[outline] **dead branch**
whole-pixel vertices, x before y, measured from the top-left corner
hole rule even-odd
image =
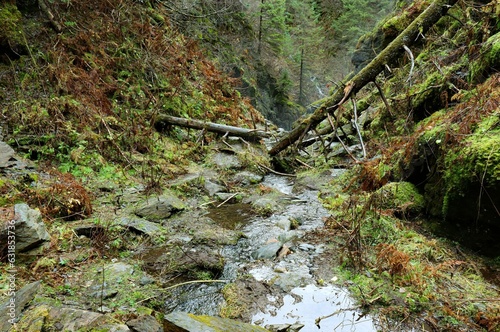
[[[226,134],[228,133],[232,135],[254,140],[257,139],[270,137],[271,133],[260,130],[243,128],[219,124],[201,121],[202,120],[188,119],[175,117],[163,114],[159,114],[156,119],[154,123],[156,128],[164,128],[169,126],[167,125],[175,125],[190,128],[205,130],[222,134]]]
[[[410,49],[405,45],[403,45],[403,47],[406,52],[409,56],[411,61],[411,65],[409,75],[406,81],[407,82],[408,82],[411,87],[411,78],[413,74],[414,64],[415,64],[414,57]]]
[[[367,159],[366,158],[367,155],[360,128],[358,124],[357,107],[355,97],[354,97],[352,98],[351,98],[353,106],[354,120],[354,125],[358,134],[358,135],[362,149],[363,155],[363,159]]]
[[[44,0],[38,0],[38,4],[40,8],[45,14],[49,20],[53,28],[57,33],[61,33],[63,29],[61,25],[56,20],[54,15]]]

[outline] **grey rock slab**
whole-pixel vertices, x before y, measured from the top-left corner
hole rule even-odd
[[[173,194],[166,194],[156,197],[151,197],[139,204],[139,205],[136,209],[135,214],[140,217],[144,218],[150,221],[157,222],[169,218],[173,214],[180,211],[184,210],[185,206],[183,202]]]
[[[212,157],[212,161],[218,168],[223,169],[238,169],[242,168],[242,165],[237,156],[233,154],[229,154],[220,152],[215,154]]]
[[[164,228],[155,223],[146,220],[135,216],[128,216],[120,218],[116,222],[117,224],[128,228],[133,230],[136,232],[150,236],[156,235],[162,232]]]
[[[256,184],[262,182],[263,180],[263,176],[258,174],[253,173],[248,171],[243,171],[234,175],[233,180],[234,178],[234,181],[242,183],[244,185]]]
[[[0,141],[0,168],[7,167],[9,163],[9,160],[14,156],[15,152],[9,145],[4,142]]]
[[[153,316],[149,315],[142,315],[144,316],[139,316],[138,318],[128,321],[127,324],[133,331],[138,332],[163,332],[163,328]]]
[[[46,229],[45,225],[43,222],[41,214],[39,210],[31,209],[26,203],[21,203],[14,206],[15,214],[16,251],[23,252],[34,248],[46,241],[50,241],[50,236]]]
[[[206,180],[204,184],[204,187],[207,192],[210,195],[208,196],[213,196],[218,193],[222,193],[222,192],[226,191],[226,188],[209,180]]]
[[[199,316],[183,312],[173,312],[165,316],[164,323],[164,331],[173,332],[203,332],[234,331],[257,332],[265,332],[269,330],[258,326],[240,322],[235,320],[224,318],[209,316]]]
[[[101,331],[114,332],[127,332],[131,330],[125,325],[113,322],[111,318],[96,312],[66,307],[54,307],[44,304],[31,308],[26,312],[17,325],[17,331],[50,331],[54,330],[61,331],[73,331],[94,330],[97,326]]]
[[[37,293],[40,290],[41,282],[37,281],[26,285],[20,289],[15,292],[15,296],[11,298],[8,298],[5,302],[0,305],[0,315],[3,319],[0,320],[0,331],[8,331],[12,324],[7,320],[19,318],[21,313],[24,309],[34,298]]]
[[[259,248],[252,253],[252,257],[255,259],[272,259],[276,258],[278,252],[281,248],[283,243],[279,242],[271,242]]]

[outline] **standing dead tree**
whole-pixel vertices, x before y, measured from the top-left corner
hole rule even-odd
[[[275,144],[268,153],[273,156],[284,150],[305,135],[308,131],[312,130],[330,114],[332,114],[352,95],[356,93],[368,83],[374,81],[377,76],[383,71],[385,66],[400,57],[404,51],[404,47],[413,44],[422,35],[428,31],[458,0],[436,0],[428,7],[380,53],[365,67],[349,81],[343,90],[340,86],[334,94],[327,98],[323,104],[311,115],[307,118],[301,121],[297,127],[296,127]],[[337,114],[336,118],[339,119],[341,114]]]

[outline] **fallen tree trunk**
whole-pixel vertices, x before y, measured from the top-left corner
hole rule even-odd
[[[177,125],[179,126],[197,129],[204,129],[208,131],[223,134],[229,133],[229,134],[251,140],[270,137],[271,133],[260,130],[249,129],[225,125],[201,121],[192,119],[180,118],[162,114],[157,116],[155,123],[155,128],[164,128],[169,126],[167,125]]]
[[[314,113],[304,120],[284,137],[273,146],[269,153],[272,156],[277,154],[289,146],[293,144],[308,131],[313,129],[326,118],[328,113],[332,114],[338,107],[352,95],[356,93],[367,84],[372,81],[383,71],[385,66],[398,58],[404,51],[404,47],[412,44],[441,18],[458,0],[436,0],[428,7],[397,37],[365,67],[348,82],[345,89],[338,88],[334,94],[326,99],[326,100]],[[339,114],[336,118],[340,118]]]

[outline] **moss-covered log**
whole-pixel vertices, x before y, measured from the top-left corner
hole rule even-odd
[[[324,103],[313,113],[273,146],[269,153],[272,156],[277,154],[295,142],[302,136],[304,132],[314,129],[318,124],[326,118],[327,114],[335,111],[342,102],[346,100],[351,95],[356,93],[368,83],[374,80],[378,74],[382,72],[386,64],[390,63],[397,59],[404,52],[403,45],[409,46],[415,41],[438,21],[458,0],[436,0],[421,14],[393,41],[365,67],[347,83],[346,93],[342,88],[337,89],[335,93],[326,99]]]

